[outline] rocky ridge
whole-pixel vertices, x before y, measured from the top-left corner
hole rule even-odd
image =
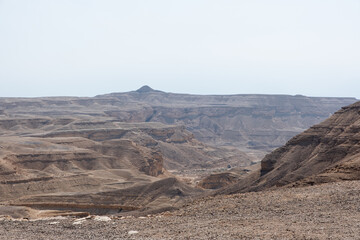
[[[261,162],[261,168],[259,172],[253,174],[245,179],[226,189],[221,191],[224,193],[229,193],[251,191],[255,191],[282,186],[294,186],[311,185],[330,182],[348,180],[360,180],[360,102],[344,107],[329,118],[321,123],[314,126],[289,140],[283,147],[277,149],[265,157]]]

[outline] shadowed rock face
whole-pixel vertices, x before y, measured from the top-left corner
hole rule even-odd
[[[277,186],[292,186],[307,185],[344,180],[360,180],[360,101],[338,111],[332,116],[323,122],[314,126],[293,138],[282,147],[277,149],[265,157],[261,162],[261,169],[259,173],[245,179],[223,191],[228,193],[248,191],[260,190]]]
[[[229,185],[238,182],[241,177],[240,175],[229,172],[222,172],[224,173],[220,173],[212,174],[209,176],[201,180],[198,185],[199,187],[207,189],[218,189]]]

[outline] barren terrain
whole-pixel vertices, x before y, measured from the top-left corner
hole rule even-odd
[[[56,130],[46,130],[32,129],[33,133],[22,136],[16,132],[8,131],[8,135],[0,137],[0,171],[0,201],[4,204],[45,209],[56,209],[97,213],[108,213],[119,211],[145,210],[149,211],[174,208],[186,198],[200,194],[204,191],[194,187],[196,178],[189,181],[192,186],[186,185],[166,169],[174,168],[180,171],[184,169],[214,169],[225,168],[229,163],[233,166],[245,166],[251,164],[251,159],[236,149],[230,149],[211,147],[203,144],[194,139],[192,134],[180,126],[169,126],[158,123],[121,123],[113,121],[89,121],[77,120],[64,126],[47,125],[52,128],[61,128]]]
[[[1,239],[107,239],[357,239],[360,235],[360,181],[346,181],[299,188],[285,188],[269,191],[255,192],[223,196],[210,197],[186,204],[180,210],[141,217],[112,217],[106,221],[102,221],[97,217],[86,219],[81,219],[69,217],[65,218],[37,220],[11,220],[6,218],[0,219],[0,233]]]
[[[181,125],[194,134],[196,138],[202,142],[215,146],[233,146],[261,159],[264,155],[272,150],[285,144],[290,138],[325,119],[342,107],[356,102],[356,98],[342,98],[308,97],[300,95],[216,95],[195,95],[170,93],[154,90],[147,86],[145,86],[135,91],[102,95],[90,98],[66,97],[36,98],[6,98],[0,99],[0,116],[4,117],[4,124],[10,125],[14,123],[30,124],[26,119],[30,116],[36,117],[37,121],[31,123],[33,127],[40,126],[44,123],[51,123],[49,118],[55,118],[57,124],[77,119],[114,119],[121,122],[159,122],[172,125]],[[19,131],[27,132],[28,128],[22,129],[18,127]]]
[[[275,150],[264,158],[261,162],[261,166],[260,171],[233,185],[221,190],[222,193],[233,193],[251,191],[257,191],[270,188],[289,185],[289,186],[310,185],[337,181],[352,180],[360,180],[360,101],[351,105],[342,108],[325,121],[312,127],[288,141],[284,146]]]
[[[224,96],[205,96],[164,93],[145,86],[137,91],[104,95],[91,98],[35,98],[31,99],[13,98],[0,99],[0,217],[0,239],[353,239],[359,236],[359,206],[360,102],[342,108],[324,122],[320,122],[341,106],[356,101],[349,98],[310,98],[302,96],[242,95]],[[276,147],[285,143],[290,138],[289,142],[267,155],[259,164],[259,157]],[[319,123],[299,135],[292,137],[314,123]]]
[[[17,206],[28,206],[38,209],[63,210],[94,213],[111,213],[117,211],[146,211],[150,212],[176,208],[184,201],[207,191],[203,189],[217,189],[235,183],[247,176],[249,172],[257,168],[254,164],[259,161],[258,157],[309,125],[326,117],[339,107],[355,100],[350,98],[311,98],[300,96],[244,95],[222,96],[205,96],[167,93],[155,90],[145,86],[136,91],[103,95],[90,98],[63,97],[41,98],[4,98],[0,100],[0,203]],[[243,148],[247,153],[238,150]]]

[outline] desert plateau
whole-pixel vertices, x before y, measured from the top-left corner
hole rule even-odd
[[[360,0],[322,0],[302,1],[266,0],[247,1],[191,0],[174,1],[166,0],[51,0],[0,0],[0,240],[275,240],[360,240]]]
[[[355,239],[360,235],[359,174],[359,143],[360,105],[355,98],[330,98],[282,95],[198,95],[167,93],[144,86],[135,91],[85,97],[0,98],[0,239]]]

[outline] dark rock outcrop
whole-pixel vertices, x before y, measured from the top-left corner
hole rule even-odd
[[[209,176],[201,180],[198,184],[199,187],[206,189],[218,189],[235,183],[239,181],[241,178],[242,177],[237,174],[236,174],[229,172],[222,172],[224,173],[220,173],[212,174]]]

